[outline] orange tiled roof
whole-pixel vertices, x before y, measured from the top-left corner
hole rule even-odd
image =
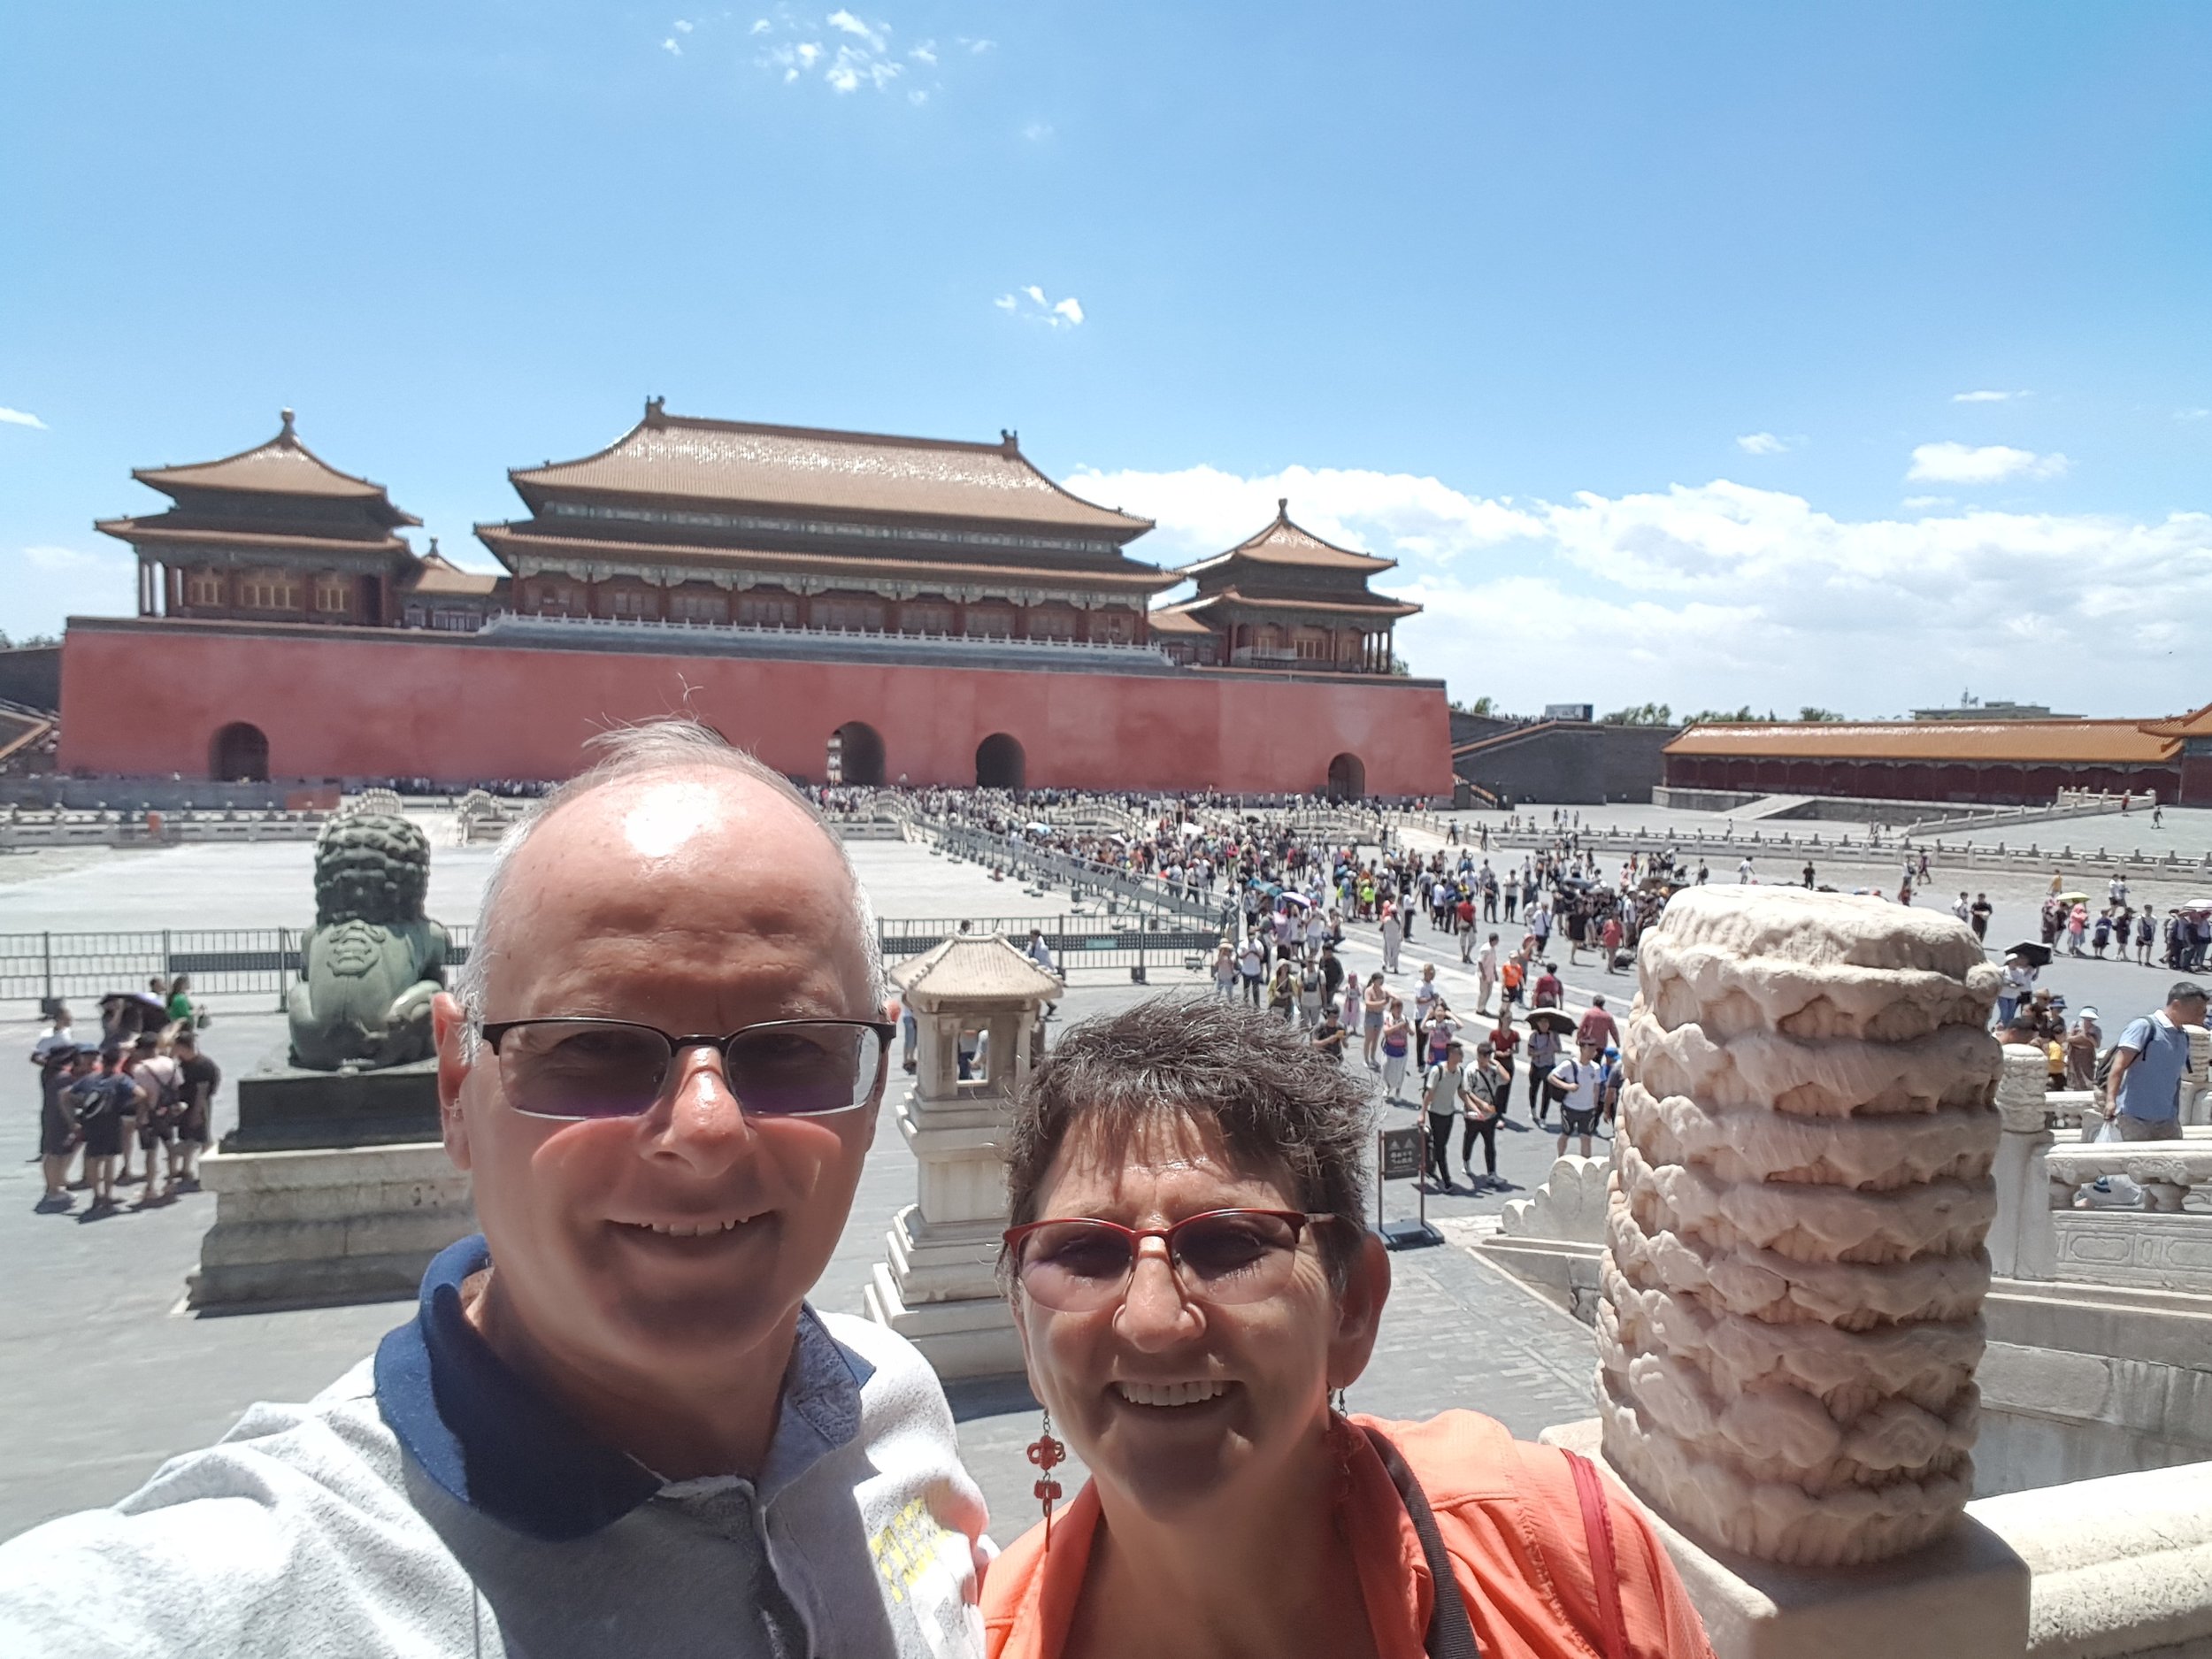
[[[315,456],[296,435],[292,410],[282,411],[280,433],[258,447],[211,462],[174,467],[134,469],[133,477],[165,493],[174,493],[172,487],[360,500],[382,510],[380,515],[394,525],[419,525],[421,521],[390,504],[385,488],[365,479],[344,473]]]
[[[510,471],[518,487],[929,518],[973,519],[1090,530],[1124,541],[1151,528],[1151,521],[1094,504],[1063,489],[1026,460],[1010,432],[995,445],[670,416],[656,398],[639,424],[606,449],[578,460]]]
[[[1664,747],[1667,756],[1832,760],[1960,761],[2000,764],[2155,764],[2170,760],[2180,748],[2177,720],[2112,720],[1710,724],[1692,726]]]
[[[149,518],[127,518],[95,521],[95,529],[125,541],[154,545],[226,545],[316,556],[363,554],[413,557],[409,543],[397,536],[322,536],[273,531],[243,531],[216,525],[173,522],[184,515],[163,514]]]
[[[1357,571],[1372,574],[1395,567],[1395,561],[1339,547],[1312,534],[1287,518],[1287,498],[1279,499],[1278,518],[1259,532],[1232,549],[1179,569],[1177,573],[1187,578],[1240,557],[1264,563]]]
[[[1424,609],[1420,604],[1390,599],[1386,595],[1369,594],[1322,594],[1308,598],[1250,597],[1232,585],[1185,603],[1184,609],[1196,612],[1223,603],[1239,606],[1266,610],[1340,612],[1363,618],[1410,616]]]
[[[415,595],[467,596],[488,596],[494,594],[508,578],[499,573],[472,572],[461,569],[434,549],[419,557],[418,572],[405,590]]]
[[[1149,611],[1147,620],[1149,629],[1156,634],[1161,633],[1210,636],[1217,632],[1198,618],[1189,614],[1186,607],[1178,605]]]

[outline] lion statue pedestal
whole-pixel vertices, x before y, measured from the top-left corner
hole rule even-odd
[[[430,1001],[444,984],[449,941],[444,927],[424,916],[430,848],[420,829],[397,813],[368,811],[332,818],[315,843],[316,924],[301,942],[301,976],[288,995],[289,1047],[238,1081],[239,1124],[202,1166],[203,1183],[217,1195],[217,1216],[188,1288],[193,1307],[271,1307],[411,1296],[431,1256],[474,1228],[468,1178],[451,1165],[442,1145]]]

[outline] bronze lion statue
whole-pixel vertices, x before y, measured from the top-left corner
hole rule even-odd
[[[303,943],[301,980],[291,987],[288,1002],[292,1064],[311,1070],[369,1069],[399,1065],[432,1057],[431,1000],[443,985],[449,942],[446,929],[423,914],[429,865],[429,842],[416,825],[396,814],[365,812],[332,819],[319,834],[315,848],[316,926]]]

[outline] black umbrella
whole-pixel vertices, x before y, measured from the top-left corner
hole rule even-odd
[[[1532,1010],[1528,1017],[1528,1025],[1534,1029],[1549,1029],[1556,1035],[1563,1036],[1572,1034],[1577,1027],[1571,1017],[1556,1009],[1545,1008]]]
[[[2007,956],[2017,956],[2026,960],[2031,965],[2039,968],[2049,965],[2054,953],[2050,947],[2036,941],[2022,941],[2007,948]]]

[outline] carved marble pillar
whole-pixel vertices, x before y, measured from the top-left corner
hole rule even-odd
[[[1639,950],[1640,992],[1625,1033],[1625,1075],[1599,1319],[1599,1401],[1605,1457],[1657,1511],[1700,1540],[1775,1563],[1822,1566],[1873,1563],[1947,1532],[1970,1494],[1988,1256],[1982,1247],[1995,1212],[2000,1046],[1985,1029],[1999,979],[1970,932],[1950,918],[1865,899],[1790,889],[1731,886],[1678,893]]]
[[[2047,1113],[2047,1056],[2035,1045],[2007,1044],[2002,1048],[2002,1070],[1994,1101],[2002,1130],[1993,1171],[1997,1194],[1997,1215],[1987,1242],[1993,1272],[2001,1277],[2047,1280],[2056,1278],[2056,1236],[2051,1219],[2050,1180],[2047,1156],[2055,1141]]]

